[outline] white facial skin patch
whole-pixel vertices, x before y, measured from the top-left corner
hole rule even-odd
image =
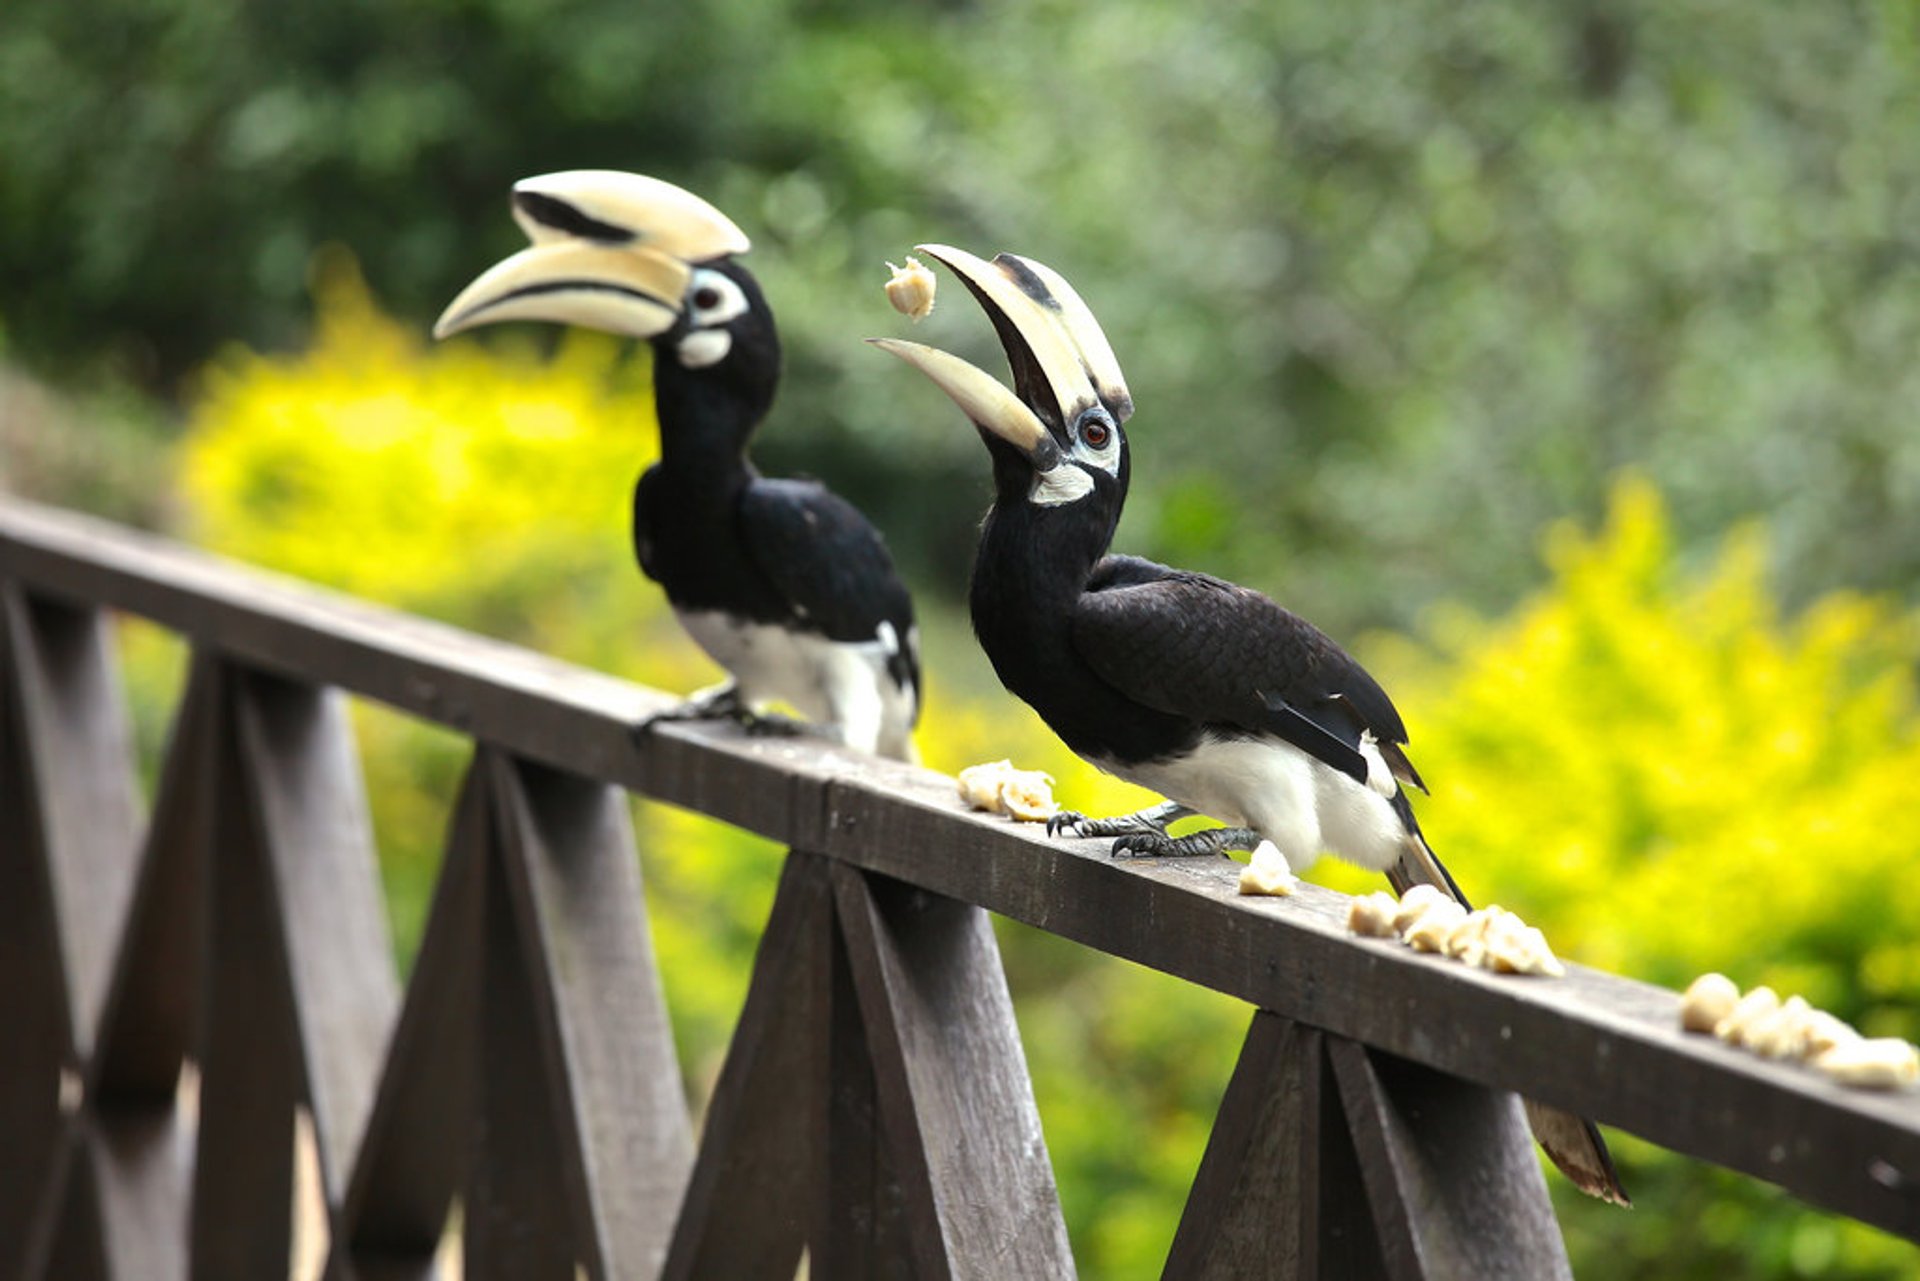
[[[705,329],[691,332],[677,344],[676,353],[681,364],[688,369],[704,368],[715,364],[726,357],[731,347],[731,334],[723,329]]]
[[[1029,501],[1039,505],[1062,505],[1076,501],[1090,493],[1094,487],[1092,477],[1079,466],[1064,462],[1048,470],[1035,473],[1033,484],[1028,496]]]

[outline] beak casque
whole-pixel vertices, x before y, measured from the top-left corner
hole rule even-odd
[[[1023,450],[1041,472],[1054,466],[1061,457],[1060,443],[1073,423],[1098,404],[1119,423],[1131,416],[1133,405],[1116,358],[1090,309],[1062,276],[1036,261],[1003,252],[989,262],[957,248],[930,243],[916,248],[959,275],[994,324],[1013,371],[1014,392],[958,356],[916,343],[884,339],[869,340],[921,370],[979,426]]]
[[[520,319],[579,324],[643,339],[668,330],[679,316],[693,264],[746,251],[751,242],[733,222],[707,201],[670,183],[642,175],[602,170],[575,170],[529,178],[514,185],[512,213],[533,244],[491,268],[463,290],[435,323],[436,339],[484,324]]]

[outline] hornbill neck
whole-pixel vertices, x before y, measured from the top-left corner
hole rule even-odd
[[[689,369],[682,364],[669,342],[655,342],[654,391],[661,442],[661,466],[677,476],[693,479],[700,477],[751,478],[752,470],[746,455],[751,436],[771,407],[778,379],[778,351],[769,334],[766,349],[738,350],[713,366]]]
[[[1050,507],[1002,495],[990,511],[983,526],[970,586],[970,610],[975,633],[1005,687],[1035,708],[1077,751],[1082,748],[1052,711],[1062,700],[1075,700],[1091,675],[1072,648],[1071,616],[1095,566],[1106,553],[1117,522],[1118,508],[1105,489],[1079,503]]]

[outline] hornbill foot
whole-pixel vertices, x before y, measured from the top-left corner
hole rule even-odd
[[[1219,855],[1224,856],[1230,851],[1252,852],[1262,840],[1256,832],[1246,828],[1223,827],[1203,830],[1176,838],[1162,833],[1140,832],[1121,835],[1113,841],[1111,857],[1189,857]]]
[[[734,716],[748,737],[790,737],[808,733],[812,727],[806,722],[781,715],[755,713],[744,709]]]
[[[1062,836],[1087,838],[1145,834],[1164,836],[1166,825],[1196,812],[1176,802],[1169,801],[1135,813],[1106,819],[1092,819],[1077,811],[1063,810],[1048,819],[1046,831],[1050,837]]]
[[[718,719],[730,719],[745,725],[755,718],[740,696],[737,685],[728,683],[711,689],[697,692],[680,705],[644,718],[633,725],[631,732],[636,741],[643,740],[656,724]]]

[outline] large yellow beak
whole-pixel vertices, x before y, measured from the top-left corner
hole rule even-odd
[[[945,245],[921,245],[917,249],[948,267],[964,282],[994,324],[1012,369],[1015,391],[955,355],[916,343],[886,339],[869,340],[913,365],[940,387],[977,425],[1024,451],[1041,472],[1056,464],[1073,423],[1097,404],[1117,422],[1125,422],[1134,408],[1116,357],[1089,308],[1063,277],[1039,262],[1003,252],[990,262]]]
[[[536,320],[580,325],[639,338],[650,337],[673,327],[692,271],[677,259],[643,249],[615,248],[572,240],[556,240],[526,248],[495,265],[466,287],[445,310],[434,326],[434,337],[443,338],[466,329],[507,320]]]
[[[972,422],[1020,449],[1043,471],[1058,460],[1059,448],[1043,421],[1010,390],[974,365],[947,352],[918,343],[891,339],[868,339],[871,344],[896,355],[925,374],[958,405]]]
[[[515,184],[512,213],[533,244],[491,268],[463,290],[438,319],[433,332],[438,339],[476,326],[510,320],[538,320],[582,325],[645,339],[670,329],[680,313],[693,264],[747,251],[751,244],[739,228],[713,205],[675,185],[642,175],[602,170],[578,170],[539,176]]]

